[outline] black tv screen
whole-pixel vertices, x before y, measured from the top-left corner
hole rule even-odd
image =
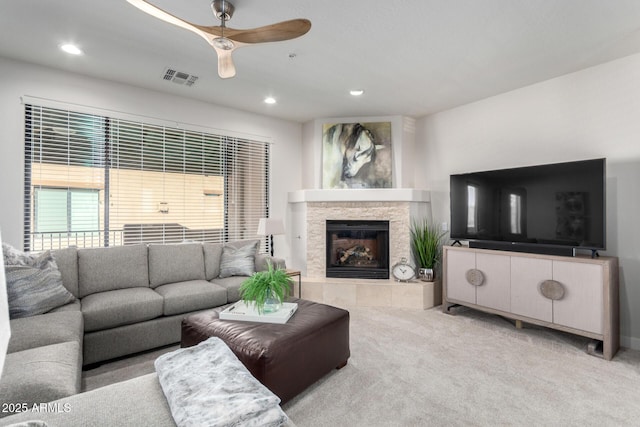
[[[482,242],[489,248],[529,251],[534,252],[543,247],[555,247],[597,250],[606,248],[605,229],[605,201],[606,159],[589,160],[450,175],[451,216],[451,239],[456,240],[469,240],[472,247],[483,247]],[[525,249],[518,249],[518,245]]]

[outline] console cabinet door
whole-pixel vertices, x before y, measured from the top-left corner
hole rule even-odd
[[[476,268],[475,261],[477,255],[473,252],[469,251],[447,250],[447,261],[446,265],[447,271],[447,280],[446,284],[447,298],[453,299],[474,304],[476,303],[476,287],[470,284],[466,279],[466,271]]]
[[[476,269],[480,270],[484,277],[484,283],[480,286],[476,287],[476,302],[478,305],[504,311],[510,311],[511,302],[510,279],[510,256],[480,253],[476,253]]]
[[[553,261],[553,279],[559,282],[564,286],[565,291],[563,299],[553,301],[553,322],[558,324],[597,334],[602,334],[604,329],[603,324],[604,292],[603,286],[604,276],[603,266],[599,264],[593,264],[573,262]]]
[[[551,300],[543,296],[540,291],[540,285],[543,281],[548,280],[553,278],[553,265],[551,260],[546,259],[519,257],[515,256],[511,258],[511,311],[512,313],[548,322],[553,322],[553,304]]]

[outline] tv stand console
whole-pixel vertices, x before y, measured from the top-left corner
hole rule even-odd
[[[446,246],[443,249],[443,311],[452,315],[452,308],[460,305],[516,320],[516,326],[521,326],[523,322],[551,328],[591,338],[596,341],[587,345],[587,352],[611,360],[619,348],[619,320],[618,259],[614,257],[597,257],[581,256],[571,257]]]

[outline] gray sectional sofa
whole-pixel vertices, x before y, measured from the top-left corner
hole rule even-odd
[[[43,314],[10,320],[12,333],[3,374],[0,380],[0,404],[19,403],[30,406],[66,397],[81,392],[81,371],[83,366],[179,342],[182,318],[192,313],[234,302],[241,298],[237,289],[251,272],[267,269],[267,260],[284,269],[284,261],[257,253],[258,240],[230,242],[225,244],[199,243],[135,245],[107,248],[78,249],[72,248],[53,251],[53,256],[61,275],[64,286],[77,300]],[[12,411],[3,411],[0,417],[9,415]]]
[[[37,413],[31,412],[24,412],[0,419],[0,426],[5,427],[103,427],[107,426],[130,427],[150,426],[157,427],[177,427],[159,381],[157,374],[153,373],[129,380],[117,383],[55,401],[50,404],[49,410]],[[296,427],[293,421],[289,420],[281,427]]]

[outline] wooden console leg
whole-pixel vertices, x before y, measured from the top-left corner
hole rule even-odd
[[[591,340],[587,345],[587,347],[586,352],[591,355],[609,360],[611,360],[611,356],[607,359],[604,350],[604,344],[602,341],[596,340]]]
[[[451,304],[445,301],[444,300],[442,305],[443,307],[443,311],[445,314],[454,315],[455,315],[455,312],[451,310],[453,309],[461,306],[458,304]]]
[[[515,320],[515,325],[516,329],[521,329],[523,328],[523,324],[521,320]]]
[[[337,370],[341,369],[347,365],[347,361],[346,359],[343,363],[339,364],[336,368]]]

